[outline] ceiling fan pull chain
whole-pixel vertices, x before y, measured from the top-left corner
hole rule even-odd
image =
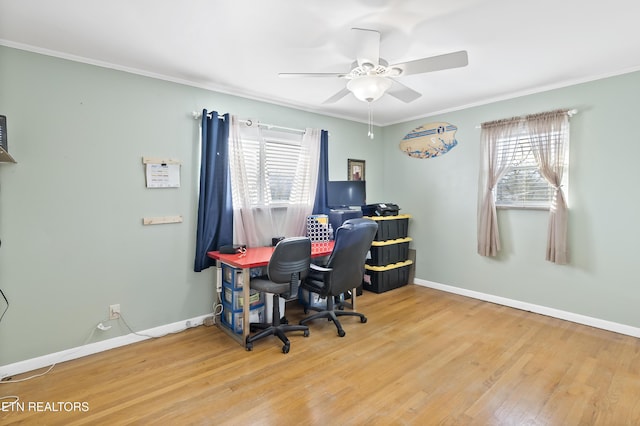
[[[373,127],[372,120],[373,122],[372,106],[372,102],[368,102],[368,135],[370,139],[374,139]]]

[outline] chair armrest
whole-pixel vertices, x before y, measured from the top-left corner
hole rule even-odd
[[[317,265],[312,263],[310,266],[311,272],[315,272],[314,271],[323,273],[327,273],[332,271],[334,269]]]
[[[331,275],[334,268],[330,268],[311,264],[310,266],[310,270],[308,274],[308,279],[316,281],[321,281],[325,283],[324,286],[330,285]]]
[[[331,281],[333,268],[330,268],[311,264],[309,272],[302,285],[302,287],[308,290],[319,294],[323,297],[326,297],[331,286]]]

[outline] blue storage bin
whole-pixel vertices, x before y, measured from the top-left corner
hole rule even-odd
[[[221,324],[232,330],[235,334],[242,334],[243,330],[243,310],[233,310],[232,307],[223,301],[223,311],[220,316]],[[264,304],[260,304],[255,306],[251,306],[249,311],[250,317],[250,322],[258,323],[265,322],[264,310]]]

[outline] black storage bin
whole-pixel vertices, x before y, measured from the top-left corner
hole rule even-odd
[[[408,284],[409,270],[412,263],[411,259],[406,261],[385,266],[377,266],[365,265],[365,271],[363,283],[363,289],[377,293],[382,293]]]
[[[412,239],[407,237],[408,238],[403,238],[394,240],[382,241],[373,241],[370,251],[372,257],[366,261],[367,264],[377,266],[381,266],[406,261],[408,258],[409,243]]]
[[[400,215],[396,216],[376,217],[368,217],[371,219],[375,220],[378,225],[378,229],[374,241],[382,241],[393,240],[407,237],[408,233],[408,220],[411,215]]]

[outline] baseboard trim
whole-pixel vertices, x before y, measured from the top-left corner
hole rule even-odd
[[[568,321],[638,338],[640,338],[640,328],[574,313],[544,306],[479,292],[462,288],[433,282],[415,278],[414,284],[464,296],[510,307],[544,315]]]
[[[39,369],[63,362],[75,359],[153,338],[156,336],[160,337],[169,333],[174,333],[186,330],[188,328],[186,325],[189,321],[192,327],[202,325],[205,318],[210,317],[211,313],[193,318],[156,327],[142,331],[137,331],[137,334],[132,333],[77,347],[6,365],[0,367],[0,380],[15,375]]]
[[[10,364],[0,366],[0,380],[10,376],[24,373],[67,361],[153,338],[148,336],[158,336],[187,330],[186,324],[188,320],[194,326],[203,325],[204,319],[212,315],[207,314],[195,318],[164,325],[150,329],[113,338]],[[635,327],[544,306],[502,297],[416,278],[414,284],[459,295],[548,316],[630,336],[640,338],[640,328]],[[138,334],[149,335],[144,336]]]

